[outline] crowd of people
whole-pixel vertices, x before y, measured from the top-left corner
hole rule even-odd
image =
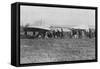
[[[70,38],[94,38],[95,36],[95,30],[89,29],[88,30],[82,29],[72,29],[70,33],[69,31],[70,35],[69,34]]]
[[[24,36],[25,34],[27,38],[44,38],[42,39],[47,38],[63,38],[64,37],[63,33],[63,29],[60,30],[56,29],[58,30],[54,30],[44,31],[37,31],[25,32]]]
[[[54,30],[42,31],[30,31],[32,32],[28,31],[24,31],[24,34],[21,36],[24,36],[28,38],[34,38],[32,39],[37,38],[43,38],[41,39],[50,38],[66,38],[64,37],[71,38],[85,38],[83,37],[90,38],[94,38],[95,36],[95,31],[91,29],[87,30],[89,31],[82,29],[72,29],[66,33],[66,31],[65,33],[61,27],[60,31],[59,29]]]

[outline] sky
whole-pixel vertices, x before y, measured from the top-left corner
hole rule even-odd
[[[52,26],[50,25],[55,26],[74,26],[72,25],[76,26],[81,25],[85,25],[89,26],[87,25],[95,26],[95,10],[83,9],[66,8],[48,7],[34,6],[33,6],[21,6],[20,13],[20,17],[21,19],[20,24],[23,25],[30,24],[28,25],[41,26],[41,25],[48,26]]]

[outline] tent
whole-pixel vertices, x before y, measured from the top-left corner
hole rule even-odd
[[[86,25],[81,25],[73,27],[75,29],[84,29],[88,30],[90,28]]]
[[[47,26],[35,26],[31,25],[27,27],[30,28],[37,28],[46,30],[50,30],[51,29]]]

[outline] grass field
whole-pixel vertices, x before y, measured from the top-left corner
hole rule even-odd
[[[51,62],[64,61],[68,61],[83,60],[88,60],[95,59],[95,39],[20,39],[20,45],[21,43],[20,51],[21,49],[20,53],[21,51],[20,56],[21,60],[20,62],[21,64],[28,63],[34,63],[47,62]]]

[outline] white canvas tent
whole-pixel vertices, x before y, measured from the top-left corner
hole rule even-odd
[[[67,27],[59,26],[50,26],[49,28],[52,30],[60,30],[60,32],[62,28],[64,32],[72,31]]]
[[[32,27],[30,28],[34,27],[32,28],[37,28],[49,30],[51,29],[47,26],[36,26],[30,25],[27,27]]]
[[[75,29],[84,29],[88,30],[90,28],[86,25],[81,25],[73,27]]]

